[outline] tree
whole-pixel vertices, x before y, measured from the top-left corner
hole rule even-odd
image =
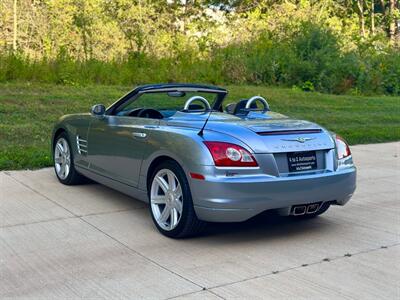
[[[14,0],[13,3],[13,44],[13,50],[16,51],[17,49],[17,45],[18,27],[18,19],[17,15],[18,9],[18,5],[17,0]]]
[[[372,0],[370,4],[370,9],[371,7],[370,13],[371,23],[370,27],[371,25],[371,34],[374,35],[375,35],[375,2],[376,1]]]
[[[380,4],[383,15],[383,24],[385,27],[385,32],[386,30],[388,36],[391,41],[394,41],[395,36],[396,32],[396,22],[398,11],[398,7],[397,9],[398,4],[396,0],[380,0]]]
[[[94,21],[94,15],[93,11],[89,11],[88,9],[91,3],[90,1],[82,0],[75,0],[74,3],[77,9],[73,16],[73,24],[77,27],[81,34],[82,38],[84,52],[85,60],[87,60],[92,57],[92,45],[91,41],[92,33],[92,28]]]
[[[364,12],[365,4],[364,0],[356,0],[357,11],[359,18],[360,35],[363,37],[365,37],[365,19]]]
[[[157,24],[152,24],[151,20],[156,20],[154,11],[147,0],[130,1],[126,0],[109,0],[104,3],[103,10],[106,15],[111,19],[108,20],[115,22],[123,33],[130,46],[130,51],[140,53],[147,47],[145,38],[147,29],[150,29]]]
[[[389,0],[389,6],[388,11],[389,9],[389,14],[388,19],[389,17],[388,23],[388,27],[389,37],[391,41],[393,41],[395,36],[396,23],[395,14],[395,0]]]

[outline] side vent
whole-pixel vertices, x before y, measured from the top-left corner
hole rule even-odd
[[[82,139],[78,134],[76,138],[78,153],[81,155],[87,155],[87,140],[83,139]]]

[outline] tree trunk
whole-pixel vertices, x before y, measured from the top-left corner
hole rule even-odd
[[[17,49],[17,38],[18,34],[17,33],[18,27],[17,10],[17,0],[14,0],[13,3],[13,51],[15,52]]]
[[[383,13],[385,17],[387,13],[386,10],[385,0],[380,0],[381,6],[381,8],[383,12]]]
[[[184,34],[186,31],[186,22],[188,7],[188,0],[186,0],[187,1],[184,1],[183,13],[182,24],[182,28],[181,30]]]
[[[389,0],[389,37],[391,41],[393,41],[395,37],[396,21],[394,13],[395,9],[395,0]]]
[[[364,7],[364,0],[357,0],[357,4],[359,19],[359,25],[360,33],[361,37],[365,37],[365,24]]]
[[[375,35],[375,1],[372,0],[371,3],[371,34],[374,35]]]

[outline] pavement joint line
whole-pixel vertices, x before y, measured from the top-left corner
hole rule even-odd
[[[0,228],[4,228],[16,226],[20,226],[40,223],[44,222],[48,222],[67,219],[74,218],[78,218],[90,216],[102,215],[114,213],[124,212],[137,210],[146,208],[144,207],[146,206],[141,207],[126,209],[122,209],[110,211],[107,211],[95,213],[84,214],[84,215],[77,214],[58,203],[42,193],[33,188],[21,181],[16,178],[11,174],[8,172],[2,172],[11,178],[15,181],[42,197],[65,210],[71,214],[72,216],[68,217],[64,217],[51,219],[48,219],[40,221],[36,221],[28,223],[20,223],[2,226],[0,226]]]
[[[151,263],[180,278],[202,289],[203,291],[204,287],[178,273],[171,270],[161,264],[150,258],[146,256],[140,252],[132,248],[128,245],[107,233],[88,221],[86,220],[82,217],[81,220],[94,228],[116,242],[132,252],[143,258]]]
[[[331,258],[325,258],[321,260],[309,263],[304,263],[300,265],[292,267],[287,268],[282,270],[277,270],[264,274],[259,275],[252,277],[226,283],[210,287],[201,289],[203,290],[186,293],[168,298],[165,300],[174,299],[183,296],[193,295],[199,293],[203,291],[207,291],[211,293],[220,298],[225,299],[213,290],[222,287],[224,287],[252,280],[257,279],[268,277],[272,275],[278,275],[286,272],[320,264],[325,263],[331,263],[331,262],[343,259],[350,259],[355,256],[362,254],[373,252],[380,250],[385,250],[389,248],[399,246],[400,242],[388,245],[384,245],[374,248],[360,251],[353,253],[346,252],[343,256],[338,256]],[[344,293],[342,296],[345,297]],[[337,290],[334,291],[338,292]]]
[[[83,215],[79,215],[79,217],[87,217],[91,216],[104,215],[108,214],[117,213],[133,211],[144,209],[146,208],[145,205],[144,207],[140,207],[127,209],[123,209],[110,211],[107,211],[95,213],[91,213]]]
[[[226,300],[224,299],[227,299],[223,297],[214,291],[210,290],[207,290],[206,288],[206,290],[219,298]]]
[[[80,216],[71,211],[40,192],[21,181],[17,179],[10,174],[6,174],[16,181],[27,188],[48,200],[60,207],[64,209],[74,216],[79,219],[93,228],[122,246],[132,252],[136,254],[155,265],[176,276],[200,288],[202,290],[205,288],[200,285],[178,273],[171,270],[151,259],[145,256],[145,255],[130,247],[116,238],[105,232],[93,224],[88,221],[84,219],[84,216]]]
[[[58,218],[48,219],[37,221],[30,222],[26,223],[22,223],[12,224],[0,226],[0,229],[12,228],[15,227],[31,225],[36,224],[45,223],[49,222],[65,220],[69,219],[73,219],[78,218],[75,216],[72,216],[68,217],[62,217]]]
[[[135,208],[131,209],[119,210],[104,212],[92,213],[84,215],[75,215],[68,217],[63,217],[50,219],[46,219],[38,221],[29,222],[25,223],[19,223],[6,225],[0,226],[0,229],[5,228],[10,228],[14,227],[31,225],[36,224],[45,223],[49,222],[66,220],[71,219],[79,219],[84,217],[110,214],[115,213],[126,212],[133,211],[145,208],[143,207],[139,208]]]
[[[229,286],[231,285],[248,281],[255,279],[264,278],[272,275],[276,275],[290,271],[308,267],[324,263],[329,263],[343,259],[347,259],[351,260],[351,258],[357,256],[361,254],[369,253],[381,250],[386,250],[389,248],[395,247],[400,245],[400,242],[388,245],[383,245],[375,248],[364,250],[359,251],[354,253],[346,253],[343,255],[330,258],[324,258],[324,259],[305,264],[301,264],[296,266],[286,268],[282,270],[278,270],[244,279],[235,281],[214,286],[206,288],[207,292],[217,288]]]
[[[16,178],[9,173],[7,174],[6,172],[6,176],[7,175],[14,180],[28,189],[41,196],[59,207],[61,207],[72,215],[79,218],[79,215],[76,214],[72,211],[68,209],[52,199],[42,193],[31,187],[22,181]]]
[[[176,299],[180,297],[186,296],[193,295],[200,293],[204,291],[208,292],[216,296],[221,299],[225,300],[227,298],[225,298],[213,291],[206,288],[204,288],[202,289],[197,291],[189,292],[185,293],[170,297],[166,298],[165,299],[165,300],[169,300]]]

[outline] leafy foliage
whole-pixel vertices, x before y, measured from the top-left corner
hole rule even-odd
[[[399,13],[399,2],[394,0],[320,0],[259,0],[255,1],[239,0],[216,1],[212,0],[61,0],[57,1],[41,0],[3,0],[0,4],[0,82],[17,81],[28,81],[68,85],[103,84],[135,84],[149,82],[206,82],[218,84],[254,84],[296,86],[303,90],[339,93],[365,94],[380,93],[395,95],[400,94],[400,58],[396,23]],[[12,3],[17,3],[16,11]]]

